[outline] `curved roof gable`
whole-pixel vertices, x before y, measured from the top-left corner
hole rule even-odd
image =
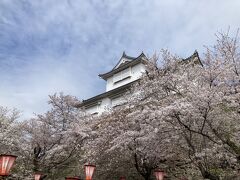
[[[197,50],[195,50],[193,54],[187,58],[183,59],[182,58],[182,63],[187,63],[191,61],[192,61],[197,64],[201,64],[199,65],[203,66],[202,62],[200,58]]]
[[[133,57],[126,55],[125,50],[122,55],[122,56],[118,62],[114,67],[113,69],[116,69],[126,63],[131,61],[135,59],[135,57]]]
[[[141,62],[143,63],[145,63],[143,62],[147,60],[147,58],[143,52],[137,57],[133,57],[129,56],[126,55],[124,51],[123,54],[116,66],[110,71],[106,73],[100,74],[99,73],[99,77],[100,77],[105,80],[111,76],[115,73],[120,72],[120,71],[129,67],[137,64]]]

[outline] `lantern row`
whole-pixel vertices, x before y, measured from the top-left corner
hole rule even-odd
[[[9,155],[4,154],[0,155],[0,176],[4,177],[5,176],[9,176],[10,171],[17,157],[18,156],[10,155]],[[85,170],[86,180],[92,180],[92,177],[96,167],[95,165],[91,165],[89,164],[84,166],[85,168]],[[157,170],[154,172],[154,176],[155,174],[157,180],[163,180],[165,173],[161,170]],[[34,175],[34,179],[36,180],[40,180],[43,174],[39,173],[35,173]],[[78,177],[66,177],[65,180],[82,180]],[[126,180],[126,178],[124,177],[120,177],[120,180]]]

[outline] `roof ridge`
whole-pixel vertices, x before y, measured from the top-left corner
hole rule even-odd
[[[124,50],[122,56],[120,59],[120,61],[123,57],[131,59],[135,59],[137,57],[133,57],[126,54]]]
[[[131,64],[134,63],[134,62],[142,59],[143,60],[147,60],[147,58],[145,54],[143,52],[138,56],[134,58],[130,56],[127,57],[129,57],[133,58],[129,61],[124,62],[126,63],[119,64],[123,57],[124,55],[125,57],[128,55],[126,55],[125,51],[124,51],[122,56],[118,62],[113,69],[106,73],[100,74],[99,75],[100,77],[104,79],[102,76],[103,76],[110,73],[110,72],[117,71],[118,71],[119,68],[123,68],[124,67],[129,65],[127,64]]]
[[[188,61],[192,59],[197,58],[201,66],[203,66],[203,65],[198,52],[196,49],[193,54],[190,56],[181,60],[186,61]]]

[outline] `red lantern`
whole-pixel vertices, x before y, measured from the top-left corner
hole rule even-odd
[[[126,180],[126,178],[124,177],[120,177],[120,180]]]
[[[17,156],[9,155],[0,155],[0,176],[8,176],[11,169]]]
[[[40,179],[42,175],[41,173],[35,173],[34,175],[34,179],[36,180],[40,180]]]
[[[97,166],[91,165],[85,165],[85,166],[86,180],[92,180],[92,178],[94,171],[96,167]]]
[[[65,180],[82,180],[78,177],[65,177]]]
[[[156,177],[157,180],[163,180],[165,173],[164,175],[164,171],[160,170],[156,170],[154,173]]]

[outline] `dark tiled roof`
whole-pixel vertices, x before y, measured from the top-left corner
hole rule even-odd
[[[118,62],[114,67],[112,70],[116,69],[116,68],[123,58],[127,59],[127,62],[134,60],[136,57],[133,57],[126,55],[125,51],[124,51],[121,58],[120,58]]]
[[[125,51],[124,50],[122,57],[129,59],[133,59],[132,60],[136,58],[137,57],[134,57],[126,55]]]
[[[103,93],[90,98],[86,100],[84,100],[79,104],[75,106],[79,108],[86,106],[88,106],[94,104],[98,101],[99,101],[104,98],[108,97],[112,97],[118,94],[120,94],[126,92],[131,86],[131,85],[137,81],[139,80],[134,80],[136,81],[133,81],[129,83],[114,89]]]
[[[183,59],[182,63],[183,61],[183,63],[188,62],[192,60],[193,60],[197,61],[194,63],[197,63],[201,65],[202,67],[203,65],[201,61],[197,50],[195,50],[193,54],[187,58]]]
[[[114,74],[123,70],[124,69],[128,68],[129,67],[137,64],[141,62],[144,63],[147,59],[147,58],[143,52],[137,57],[135,58],[131,57],[126,55],[125,52],[124,52],[120,60],[117,64],[112,70],[108,72],[103,74],[99,74],[99,78],[100,77],[105,80],[110,77]],[[116,67],[124,56],[125,57],[130,60],[122,64],[117,68]]]

